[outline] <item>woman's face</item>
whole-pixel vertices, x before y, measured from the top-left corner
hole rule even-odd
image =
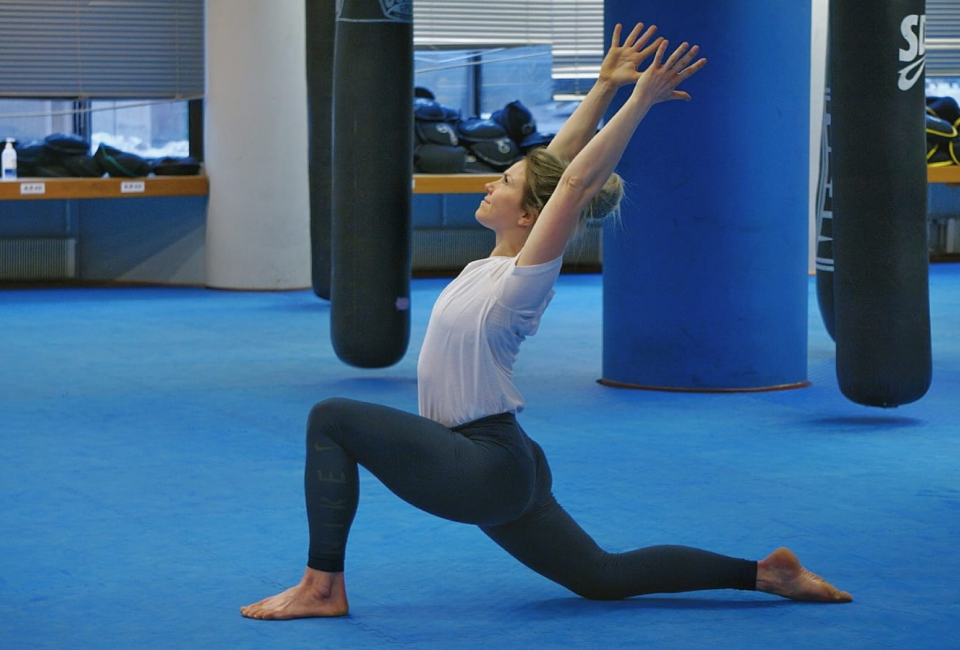
[[[488,183],[485,187],[487,193],[476,212],[476,219],[483,225],[495,231],[516,226],[525,212],[522,206],[525,168],[526,162],[521,160],[510,167],[498,180]]]

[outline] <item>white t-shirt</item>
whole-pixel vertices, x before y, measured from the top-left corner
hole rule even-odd
[[[536,333],[542,315],[554,293],[553,288],[562,264],[562,258],[537,266],[516,266],[516,257],[489,257],[471,263],[445,288],[434,305],[418,361],[419,410],[421,415],[451,427],[490,415],[507,412],[519,413],[525,405],[522,396],[514,384],[512,368],[523,339]]]

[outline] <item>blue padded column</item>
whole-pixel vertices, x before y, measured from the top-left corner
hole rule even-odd
[[[674,47],[685,39],[700,44],[709,65],[684,86],[694,101],[654,106],[617,169],[629,184],[621,224],[606,224],[603,239],[604,315],[602,384],[695,391],[772,389],[807,385],[807,295],[811,8],[809,2],[765,2],[758,0],[683,0],[637,3],[633,0],[606,0],[607,34],[615,22],[655,24]],[[622,104],[624,90],[610,110]]]

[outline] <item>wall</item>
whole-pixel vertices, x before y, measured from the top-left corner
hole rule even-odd
[[[102,283],[109,282],[184,285],[205,285],[204,257],[207,197],[159,197],[137,199],[0,201],[0,239],[23,238],[34,240],[77,240],[75,279],[85,282]]]

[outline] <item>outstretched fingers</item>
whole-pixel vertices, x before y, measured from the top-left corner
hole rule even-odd
[[[600,77],[617,87],[636,82],[640,74],[639,67],[657,48],[662,39],[655,37],[656,26],[647,27],[642,23],[637,23],[623,40],[624,26],[618,23],[614,27],[611,38],[610,47],[601,63]]]
[[[614,26],[610,48],[601,64],[601,77],[618,87],[630,83],[636,83],[637,92],[644,94],[655,103],[663,101],[681,99],[690,100],[689,94],[675,89],[680,83],[702,69],[707,59],[699,58],[700,48],[685,42],[670,52],[669,40],[656,35],[657,26],[637,22],[622,43],[623,25],[618,23]],[[645,70],[639,71],[639,65],[653,55],[653,60]]]
[[[652,54],[658,50],[661,44],[664,40],[662,36],[654,40],[654,41],[638,52],[638,63],[648,58]]]
[[[684,42],[670,55],[664,65],[680,75],[692,67],[691,63],[696,58],[700,51],[699,45],[690,46],[688,42]],[[692,71],[694,72],[702,66],[702,63]],[[705,58],[700,60],[705,62]]]
[[[644,27],[644,23],[637,23],[623,42],[622,47],[630,49],[636,49],[638,45],[638,39]],[[611,41],[611,48],[621,47],[620,38],[622,31],[622,25],[619,23],[615,25]],[[655,30],[655,27],[651,27],[648,31]]]
[[[690,46],[688,42],[684,42],[672,52],[663,64],[663,68],[671,76],[673,89],[668,99],[690,101],[690,94],[675,89],[682,82],[698,72],[706,65],[706,58],[697,59],[700,49],[698,45]]]
[[[683,42],[671,53],[665,62],[664,65],[669,68],[677,68],[683,56],[689,48],[689,43]]]
[[[644,25],[642,22],[638,22],[631,31],[624,42],[624,47],[633,47],[637,40],[640,34],[644,27]]]
[[[639,54],[641,61],[649,56],[655,49],[656,41],[651,45],[650,42],[658,28],[654,25],[649,26],[646,30],[641,32],[644,27],[643,23],[638,23],[631,32],[624,44],[625,47],[628,47]]]
[[[622,25],[618,22],[614,27],[613,32],[611,37],[610,48],[615,48],[620,47],[620,37],[622,29]]]
[[[664,38],[660,38],[656,44],[657,45],[654,59],[650,67],[656,69],[664,65],[664,59],[670,42]]]
[[[675,66],[678,70],[678,74],[683,75],[685,78],[691,76],[701,69],[706,63],[706,59],[702,58],[694,61],[699,54],[700,50],[699,45],[694,45],[682,56]]]
[[[622,25],[618,23],[614,28],[611,43],[611,49],[623,48],[630,57],[634,66],[638,65],[655,51],[661,39],[657,39],[652,43],[650,43],[658,27],[651,25],[644,30],[644,23],[640,22],[636,24],[621,45],[620,38],[622,31]]]

